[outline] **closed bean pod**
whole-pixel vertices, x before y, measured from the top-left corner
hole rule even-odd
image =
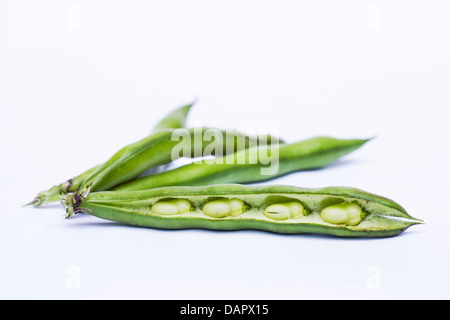
[[[270,185],[256,186],[233,184],[225,184],[202,187],[167,187],[141,191],[116,191],[94,192],[81,202],[70,196],[66,197],[63,202],[69,218],[73,213],[83,212],[104,219],[137,226],[165,229],[189,229],[194,228],[216,230],[258,230],[286,234],[318,233],[344,237],[385,237],[397,235],[413,225],[423,222],[410,216],[401,206],[390,199],[361,190],[348,187],[331,187],[312,189],[283,185]],[[173,203],[180,200],[189,202],[181,214],[173,208]],[[355,207],[360,214],[355,221]],[[166,211],[160,204],[168,204]],[[276,215],[283,214],[281,219]]]
[[[297,171],[320,168],[332,164],[342,157],[356,150],[366,143],[370,139],[338,139],[330,137],[316,137],[293,143],[287,143],[276,145],[259,146],[248,149],[243,149],[216,159],[189,164],[170,170],[134,179],[113,188],[111,190],[143,190],[167,186],[198,186],[229,183],[250,183],[270,180],[283,175]],[[264,160],[262,155],[273,154],[275,149],[279,154],[271,155]],[[269,169],[271,165],[275,170],[264,171],[264,168]],[[267,161],[271,157],[274,162]]]
[[[211,146],[211,141],[203,139],[205,133],[212,131],[221,135],[224,143],[220,145],[222,154],[232,153],[240,149],[244,149],[259,143],[266,144],[272,143],[272,136],[265,136],[262,140],[258,137],[251,137],[245,134],[238,132],[233,132],[233,137],[230,149],[229,137],[230,132],[218,129],[201,127],[197,128],[186,129],[190,141],[180,141],[173,139],[174,129],[162,129],[143,139],[132,144],[126,146],[117,152],[108,160],[104,164],[100,166],[84,181],[77,192],[80,198],[85,197],[88,192],[108,190],[119,184],[129,181],[138,177],[150,168],[160,165],[167,164],[173,161],[173,149],[180,144],[189,147],[189,154],[183,157],[196,157],[196,155],[202,155],[204,150]],[[213,149],[212,152],[214,154],[219,150]],[[278,143],[278,139],[274,139],[275,143]]]

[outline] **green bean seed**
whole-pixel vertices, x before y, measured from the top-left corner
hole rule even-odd
[[[191,205],[189,201],[185,199],[172,199],[174,200],[170,200],[160,201],[152,205],[151,209],[152,213],[160,215],[173,215],[186,213],[190,211],[191,207]]]
[[[267,207],[263,212],[265,216],[271,219],[278,220],[294,219],[299,218],[307,214],[307,212],[304,208],[302,204],[298,202],[289,202],[287,203],[283,203],[273,204]]]
[[[242,200],[238,199],[218,199],[220,200],[215,200],[207,202],[203,205],[202,210],[207,216],[218,218],[231,217],[235,217],[240,215],[244,212],[246,204]]]
[[[360,206],[354,203],[341,203],[343,204],[338,204],[326,207],[321,211],[320,215],[322,219],[326,222],[333,224],[343,224],[347,225],[352,226],[358,225],[362,220],[363,214],[362,210]]]
[[[385,237],[397,235],[413,225],[423,222],[409,215],[404,208],[390,199],[361,190],[348,187],[331,187],[312,189],[283,185],[266,185],[260,186],[232,184],[225,184],[199,187],[185,186],[165,187],[141,191],[116,191],[94,192],[81,202],[71,195],[66,196],[63,203],[67,210],[67,218],[80,211],[104,219],[131,225],[164,229],[188,229],[195,228],[215,230],[243,230],[252,229],[287,234],[317,233],[345,237]],[[178,209],[177,200],[187,201],[182,210]]]

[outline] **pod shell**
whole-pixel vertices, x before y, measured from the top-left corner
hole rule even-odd
[[[302,188],[293,186],[277,185],[255,186],[231,184],[202,187],[168,187],[142,191],[110,191],[94,193],[79,205],[76,211],[82,211],[100,218],[136,226],[166,229],[191,229],[230,230],[259,230],[285,234],[297,234],[312,233],[325,234],[342,237],[387,237],[400,234],[412,225],[422,223],[421,220],[411,217],[404,208],[390,199],[361,190],[348,187],[329,187],[316,189]],[[242,199],[251,208],[239,217],[212,218],[205,215],[198,209],[189,214],[173,217],[159,216],[151,213],[151,205],[160,199],[180,198],[188,199],[196,208],[200,208],[207,201],[220,198],[235,198]],[[351,201],[359,204],[367,214],[358,226],[333,225],[322,221],[318,218],[320,212],[323,208],[344,201]],[[293,201],[299,201],[310,211],[309,215],[296,219],[280,221],[274,221],[263,216],[264,207],[272,203]]]

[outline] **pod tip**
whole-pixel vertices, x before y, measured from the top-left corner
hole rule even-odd
[[[377,136],[374,136],[364,139],[361,140],[365,142],[364,143],[371,141],[377,138]]]
[[[413,224],[425,224],[425,221],[420,219],[414,218],[413,220]]]
[[[35,207],[39,206],[40,202],[40,199],[37,197],[35,197],[32,201],[26,204],[22,205],[24,207],[31,206],[35,206]]]

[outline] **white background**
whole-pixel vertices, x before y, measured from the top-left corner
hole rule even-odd
[[[0,223],[0,298],[46,299],[449,299],[450,278],[449,131],[450,109],[450,3],[446,1],[231,1],[17,1],[7,0],[0,3],[0,106],[1,110]],[[425,225],[414,226],[398,237],[382,239],[343,239],[313,235],[285,236],[254,231],[218,232],[196,230],[164,231],[124,226],[85,215],[66,220],[59,204],[39,209],[21,207],[39,191],[67,179],[103,161],[122,146],[146,136],[154,124],[170,110],[197,99],[188,120],[190,125],[202,124],[251,132],[271,132],[291,142],[318,135],[376,139],[324,170],[294,173],[275,182],[310,187],[347,184],[392,198],[406,208],[412,216],[425,220]]]

